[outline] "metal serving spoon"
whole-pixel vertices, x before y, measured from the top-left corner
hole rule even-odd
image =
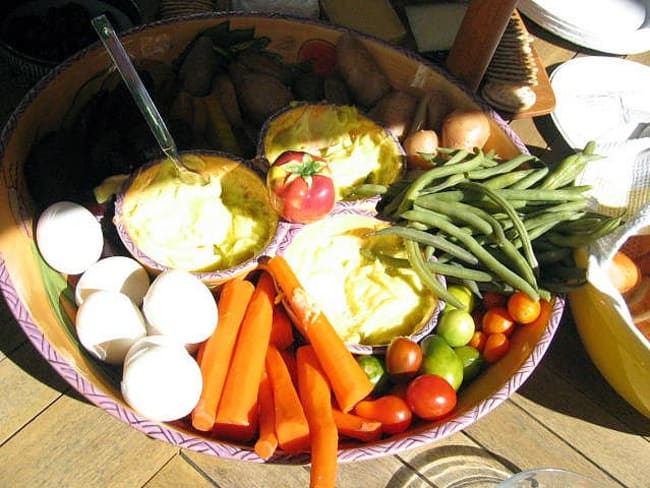
[[[178,171],[178,177],[186,184],[205,184],[206,180],[203,175],[188,167],[183,163],[178,153],[177,147],[163,119],[145,87],[124,47],[118,38],[112,25],[105,15],[101,15],[90,20],[93,26],[103,44],[149,126],[160,147],[164,153],[174,164]]]

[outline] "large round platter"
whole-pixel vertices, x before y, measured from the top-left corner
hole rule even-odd
[[[23,165],[35,140],[62,125],[67,110],[85,82],[111,65],[107,53],[97,43],[59,66],[38,83],[22,101],[5,126],[0,143],[2,180],[0,184],[0,284],[7,302],[17,320],[36,348],[69,383],[89,400],[115,417],[152,437],[184,448],[225,458],[262,462],[250,446],[226,442],[191,430],[185,422],[158,423],[138,415],[121,398],[119,387],[120,372],[93,360],[81,347],[74,333],[73,289],[67,277],[52,270],[42,260],[35,245],[33,227],[36,217],[34,200],[28,188]],[[442,421],[416,423],[405,433],[368,444],[346,442],[340,444],[339,461],[352,461],[392,454],[437,441],[472,424],[498,406],[517,390],[533,371],[546,351],[559,323],[564,307],[564,300],[557,299],[551,321],[545,326],[520,328],[512,338],[510,352],[460,393],[457,407],[451,417]],[[299,47],[309,39],[320,39],[334,43],[343,31],[328,25],[294,18],[245,15],[196,15],[158,23],[131,30],[123,36],[123,42],[134,57],[169,62],[175,60],[198,32],[228,20],[232,28],[254,28],[257,34],[270,38],[269,50],[277,52],[288,62],[295,62]],[[438,89],[444,92],[456,107],[481,107],[490,114],[492,134],[487,145],[506,159],[526,150],[524,145],[497,114],[485,106],[443,71],[412,54],[372,38],[361,36],[390,78],[393,86],[418,90]],[[310,461],[308,454],[295,455],[279,452],[268,462],[301,463]]]

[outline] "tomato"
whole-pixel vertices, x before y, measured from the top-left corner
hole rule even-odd
[[[473,347],[466,345],[454,349],[461,360],[463,364],[463,384],[466,384],[475,378],[482,370],[485,362],[479,350]]]
[[[315,74],[325,77],[332,76],[336,73],[337,59],[336,46],[328,41],[317,39],[311,39],[306,41],[300,46],[297,57],[299,62],[308,62],[312,65],[312,69]]]
[[[467,346],[477,349],[480,353],[483,349],[487,338],[487,334],[481,330],[477,330],[473,335],[469,342],[468,342]]]
[[[425,373],[435,374],[445,379],[456,391],[460,386],[463,379],[463,365],[461,360],[450,345],[442,337],[437,334],[433,334],[424,338],[420,345],[423,352],[423,360],[421,373]]]
[[[354,409],[354,413],[359,416],[367,419],[377,421],[382,423],[382,431],[388,434],[396,434],[404,431],[410,426],[412,419],[412,412],[405,400],[395,395],[385,395],[375,399],[368,399],[359,401]]]
[[[457,402],[457,396],[456,392],[447,381],[435,374],[423,374],[413,379],[410,383],[407,389],[407,401],[408,405],[416,416],[426,420],[435,420],[443,417],[453,410]]]
[[[300,223],[310,223],[327,216],[334,207],[336,196],[334,184],[328,164],[323,158],[300,151],[285,151],[272,164],[268,171],[266,181],[271,204],[278,214],[289,222]]]
[[[452,284],[447,287],[448,290],[454,297],[458,298],[460,302],[464,304],[467,311],[471,313],[474,309],[476,304],[476,300],[475,296],[469,288],[463,285],[456,285]],[[451,305],[447,303],[444,310],[447,311],[456,308]]]
[[[483,352],[483,358],[488,363],[495,363],[507,353],[510,347],[510,342],[507,336],[502,333],[494,333],[487,336]]]
[[[362,356],[357,356],[356,359],[357,363],[359,364],[370,381],[374,386],[372,393],[374,395],[383,394],[389,386],[389,378],[386,370],[382,362],[378,357],[371,355],[364,355]]]
[[[516,322],[522,324],[528,324],[534,322],[540,314],[541,310],[541,304],[539,300],[534,300],[525,293],[518,291],[510,296],[507,302],[507,310]]]
[[[450,346],[455,347],[466,345],[472,337],[475,331],[475,326],[473,317],[468,311],[457,309],[450,309],[443,312],[440,316],[439,322],[435,331],[445,339]]]
[[[511,333],[514,327],[514,320],[510,315],[508,311],[505,307],[494,307],[487,310],[482,320],[482,329],[486,334],[501,333],[508,335]]]
[[[483,302],[486,308],[492,308],[498,306],[505,306],[508,297],[497,292],[489,291],[483,292]]]
[[[421,366],[423,357],[422,351],[418,343],[406,337],[395,337],[389,344],[386,351],[385,358],[386,369],[389,375],[397,382],[409,379],[415,376],[418,372]]]

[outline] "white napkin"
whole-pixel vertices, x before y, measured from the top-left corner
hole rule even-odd
[[[620,215],[624,213],[628,218],[637,213],[646,202],[650,201],[650,137],[639,137],[620,142],[597,143],[595,153],[604,156],[602,159],[590,162],[584,172],[576,178],[576,185],[589,185],[593,188],[587,193],[591,201],[591,210],[607,215]]]

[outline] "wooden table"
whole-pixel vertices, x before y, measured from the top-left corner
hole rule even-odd
[[[650,420],[637,413],[608,386],[587,356],[567,310],[562,323],[546,356],[525,384],[509,400],[465,430],[429,446],[378,459],[339,465],[339,487],[412,487],[493,486],[489,483],[460,484],[471,476],[505,478],[508,474],[538,467],[560,467],[584,473],[602,482],[602,487],[650,487]],[[306,466],[263,465],[213,458],[151,439],[89,403],[57,375],[50,365],[37,353],[2,301],[0,311],[0,487],[215,487],[307,487],[310,474]],[[544,158],[558,158],[568,151],[548,117],[513,121],[512,126],[533,153]],[[549,69],[563,61],[588,53],[528,24],[540,57]],[[3,88],[0,103],[2,121],[22,95],[25,89],[10,86],[7,67],[0,65],[0,78]],[[650,52],[629,58],[650,65]]]

